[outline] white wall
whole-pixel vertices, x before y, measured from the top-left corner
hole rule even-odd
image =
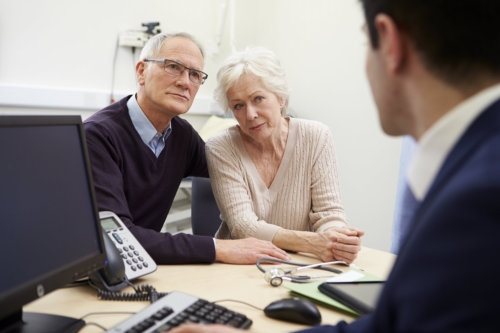
[[[261,45],[272,49],[279,55],[287,72],[292,93],[290,107],[296,116],[319,120],[327,124],[334,133],[340,168],[343,199],[350,222],[366,231],[364,245],[385,250],[389,250],[400,146],[400,139],[386,137],[380,130],[375,109],[364,74],[365,37],[362,32],[362,15],[357,0],[95,0],[77,1],[55,0],[0,0],[0,112],[77,113],[85,117],[108,103],[112,80],[112,70],[118,33],[132,29],[139,29],[142,22],[159,21],[162,31],[188,31],[197,37],[205,46],[207,53],[205,70],[210,75],[207,83],[201,87],[198,96],[203,102],[192,114],[205,108],[214,88],[216,70],[224,58],[234,49],[241,50],[247,45]],[[116,54],[115,90],[121,95],[135,91],[134,63],[139,51],[134,55],[130,48],[118,48]],[[223,8],[227,8],[220,48],[216,47],[217,34]],[[204,117],[196,115],[188,118],[198,126]]]

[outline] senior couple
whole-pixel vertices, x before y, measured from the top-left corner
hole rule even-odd
[[[262,256],[288,259],[287,250],[314,254],[322,261],[342,260],[350,263],[357,257],[363,232],[348,226],[340,198],[337,169],[332,135],[327,127],[317,122],[291,118],[285,115],[289,97],[285,74],[276,56],[269,50],[257,47],[248,49],[227,59],[218,74],[217,99],[225,109],[232,112],[238,124],[205,143],[187,121],[176,117],[188,111],[200,86],[208,77],[203,71],[204,60],[201,46],[191,35],[184,33],[156,35],[147,42],[136,65],[136,73],[139,86],[137,92],[99,111],[84,122],[99,209],[113,211],[120,217],[158,264],[209,263],[215,261],[238,264],[252,264]],[[160,233],[181,180],[188,176],[209,177],[221,213],[222,223],[215,238],[197,235]]]

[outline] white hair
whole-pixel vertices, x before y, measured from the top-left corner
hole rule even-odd
[[[217,74],[217,86],[214,92],[214,98],[226,113],[230,110],[227,98],[227,92],[239,79],[244,73],[250,73],[260,78],[266,88],[284,101],[282,111],[282,115],[286,114],[289,98],[289,90],[284,70],[275,54],[271,51],[263,47],[247,47],[244,51],[233,54],[226,59]]]

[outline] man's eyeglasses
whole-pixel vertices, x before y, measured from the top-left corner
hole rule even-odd
[[[176,61],[168,59],[144,59],[144,62],[155,62],[163,64],[164,71],[174,76],[178,76],[182,75],[185,70],[188,70],[189,76],[190,81],[197,84],[203,84],[209,75],[199,70],[188,67]]]

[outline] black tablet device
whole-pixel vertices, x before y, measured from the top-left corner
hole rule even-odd
[[[371,312],[375,307],[382,289],[384,285],[384,281],[364,281],[362,282],[335,282],[331,283],[327,282],[321,284],[317,287],[322,293],[332,298],[355,311],[361,315]]]

